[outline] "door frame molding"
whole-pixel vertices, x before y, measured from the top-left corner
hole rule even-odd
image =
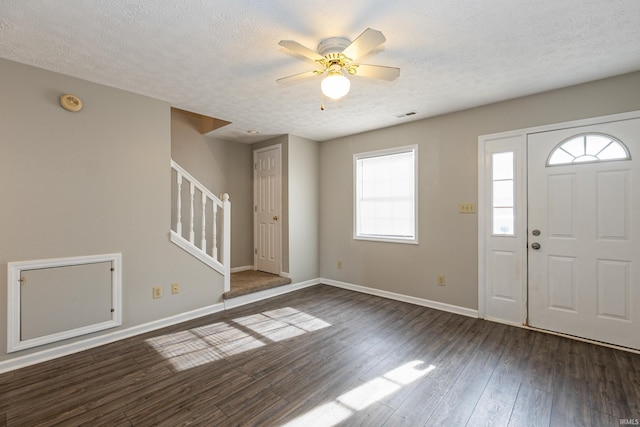
[[[531,134],[618,121],[640,118],[640,110],[594,117],[550,124],[478,136],[478,230],[478,317],[515,325],[527,326],[528,307],[527,302],[527,279],[528,275],[527,262],[523,263],[523,271],[518,275],[522,281],[519,285],[522,291],[522,301],[518,302],[521,309],[519,320],[515,322],[511,319],[503,319],[487,312],[487,264],[488,260],[486,255],[487,245],[486,237],[487,233],[487,222],[490,217],[490,208],[486,202],[489,189],[486,184],[489,162],[486,155],[487,144],[495,140],[516,137],[524,138],[526,144],[527,135]],[[522,170],[514,171],[515,178],[526,185],[528,175],[526,157]],[[520,209],[516,220],[524,224],[524,231],[527,232],[527,202],[525,198],[524,209]],[[526,260],[527,248],[522,247],[522,255]]]
[[[257,213],[257,194],[258,188],[256,171],[257,157],[259,153],[272,150],[277,149],[277,154],[280,166],[280,174],[279,178],[280,188],[279,187],[280,194],[278,210],[280,213],[280,217],[282,217],[282,144],[278,143],[253,150],[253,159],[252,159],[254,168],[252,169],[253,177],[253,205],[254,209],[253,214],[253,233],[254,237],[253,241],[254,245],[253,262],[253,271],[257,270],[257,250],[258,246]],[[280,250],[279,259],[278,274],[282,274],[282,220],[277,222],[277,229],[280,241],[279,250]]]

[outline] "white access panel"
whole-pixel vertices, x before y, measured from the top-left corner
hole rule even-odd
[[[20,323],[20,331],[21,341],[30,340],[112,320],[112,262],[106,261],[86,264],[63,266],[29,270],[23,270],[21,274]]]
[[[14,262],[7,263],[7,352],[9,353],[63,340],[122,325],[122,254],[110,254]]]

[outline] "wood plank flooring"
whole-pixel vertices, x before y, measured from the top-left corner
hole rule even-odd
[[[27,426],[273,426],[354,425],[377,426],[620,426],[623,421],[640,419],[640,355],[620,351],[554,336],[326,286],[320,285],[47,362],[0,375],[0,427]]]

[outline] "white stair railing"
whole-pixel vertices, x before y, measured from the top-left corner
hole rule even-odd
[[[176,184],[174,209],[175,219],[172,223],[170,234],[171,241],[220,273],[224,276],[224,292],[230,291],[230,257],[231,223],[231,206],[228,193],[222,194],[220,198],[215,195],[173,160],[170,166],[175,173]],[[183,183],[189,184],[188,195],[189,205],[187,238],[184,237],[183,230]],[[221,220],[222,236],[218,236],[218,224]],[[200,235],[197,242],[195,234]],[[196,224],[196,215],[200,217]],[[219,216],[220,211],[222,212],[222,220]],[[222,248],[218,248],[222,240]],[[206,225],[210,225],[209,230]],[[200,197],[196,198],[199,193]]]

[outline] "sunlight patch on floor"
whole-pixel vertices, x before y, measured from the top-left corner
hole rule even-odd
[[[288,339],[331,326],[328,322],[287,306],[281,309],[266,311],[261,313],[220,322],[191,329],[147,339],[146,342],[164,358],[169,361],[176,370],[180,371],[210,363],[270,344]]]
[[[271,311],[235,319],[233,321],[267,338],[272,341],[277,342],[330,326],[329,324],[319,319],[299,311],[292,312],[291,310],[283,310]]]
[[[350,417],[356,412],[365,409],[372,404],[379,401],[431,372],[436,366],[430,365],[423,369],[419,368],[425,363],[421,361],[412,361],[367,382],[341,395],[334,400],[321,405],[286,424],[285,427],[332,426],[344,421]]]

